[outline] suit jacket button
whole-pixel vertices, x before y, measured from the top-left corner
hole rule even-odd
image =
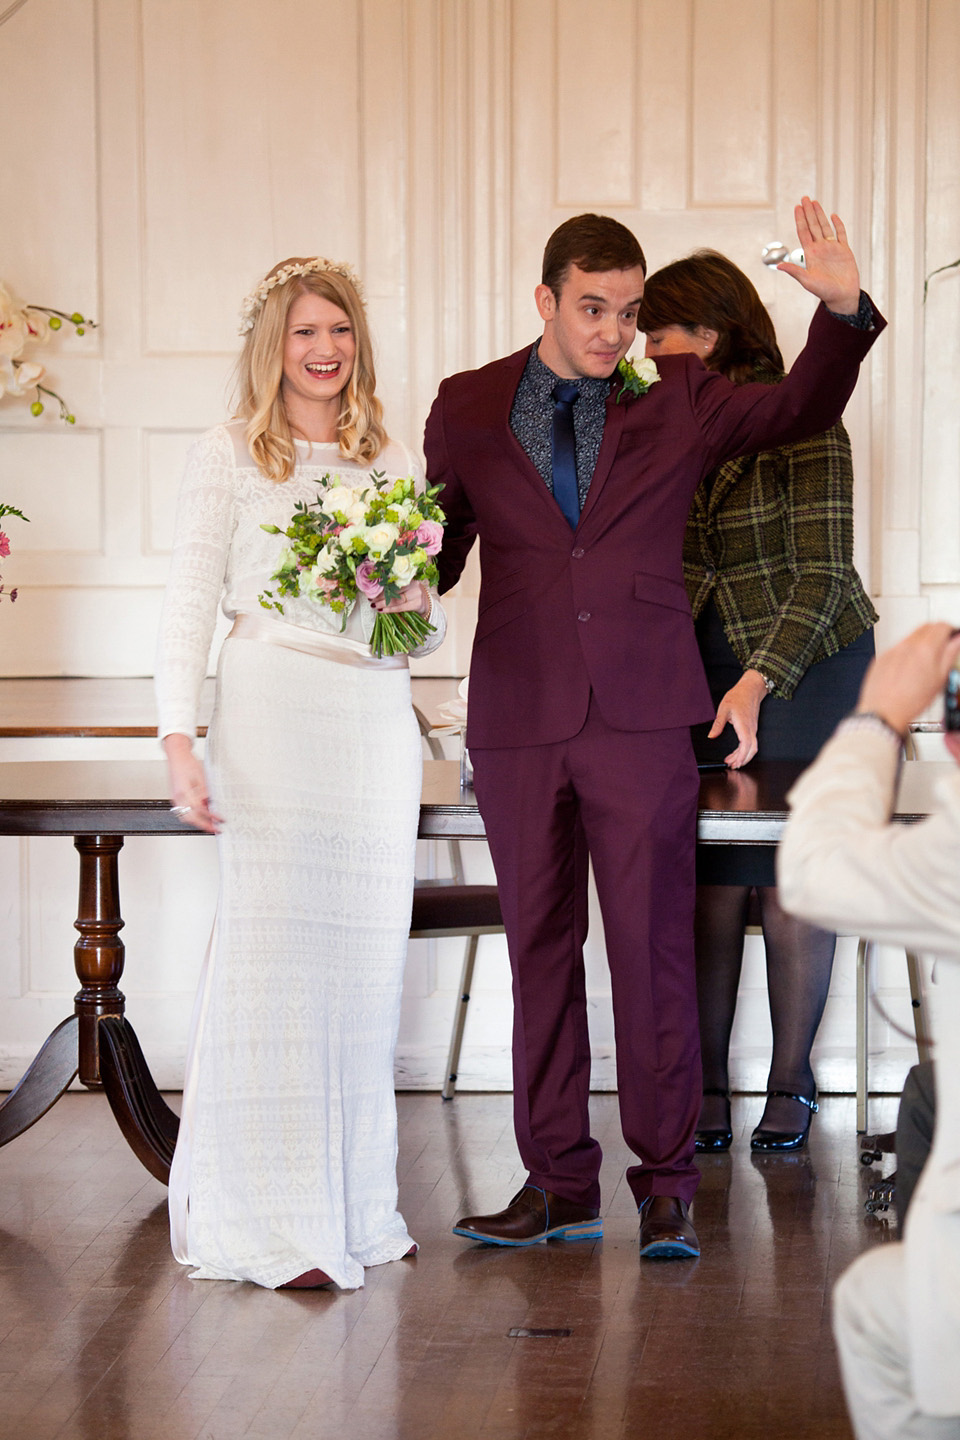
[[[580,611],[578,614],[578,621],[583,622],[587,622],[591,617],[591,612],[587,611]]]
[[[586,551],[581,547],[577,547],[572,550],[572,558],[578,559],[583,557]]]
[[[705,568],[705,578],[709,581],[716,579],[716,569],[712,565]]]

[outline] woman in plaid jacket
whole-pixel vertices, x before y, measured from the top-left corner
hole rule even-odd
[[[872,651],[875,613],[853,564],[852,460],[847,432],[839,425],[807,441],[728,462],[699,483],[685,536],[684,571],[705,669],[717,711],[714,723],[694,735],[699,757],[739,768],[759,753],[765,759],[812,760],[844,714],[853,708]],[[785,914],[777,898],[772,851],[762,847],[738,847],[698,855],[697,976],[704,1091],[697,1150],[725,1150],[732,1142],[729,1105],[728,1050],[737,997],[748,903],[755,888],[759,901],[766,954],[773,1048],[765,1110],[750,1142],[754,1150],[794,1150],[804,1145],[817,1099],[810,1055],[828,993],[836,936]],[[781,380],[784,368],[772,323],[751,281],[723,255],[705,250],[665,267],[648,279],[638,322],[647,335],[647,356],[691,351],[736,383]]]

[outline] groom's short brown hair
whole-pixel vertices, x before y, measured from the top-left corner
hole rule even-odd
[[[571,265],[590,273],[629,269],[640,266],[646,276],[646,262],[640,243],[627,227],[610,217],[587,213],[569,219],[561,224],[549,238],[544,251],[541,282],[550,288],[558,302]]]

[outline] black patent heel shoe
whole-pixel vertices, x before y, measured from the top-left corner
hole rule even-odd
[[[796,1101],[807,1108],[806,1122],[802,1130],[787,1132],[758,1127],[753,1132],[750,1143],[752,1151],[767,1152],[787,1152],[801,1149],[807,1141],[812,1114],[817,1112],[819,1108],[815,1094],[813,1099],[802,1095],[780,1090],[772,1090],[767,1092],[768,1099],[772,1097],[784,1098]]]
[[[727,1123],[725,1127],[713,1128],[698,1128],[695,1133],[695,1151],[700,1152],[719,1152],[728,1150],[732,1143],[732,1131],[730,1123],[730,1099],[729,1090],[710,1088],[703,1090],[702,1095],[723,1098],[726,1102],[726,1111]]]

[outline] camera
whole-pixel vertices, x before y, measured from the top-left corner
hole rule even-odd
[[[960,665],[956,664],[950,669],[947,677],[944,696],[945,728],[947,732],[952,732],[960,731]]]

